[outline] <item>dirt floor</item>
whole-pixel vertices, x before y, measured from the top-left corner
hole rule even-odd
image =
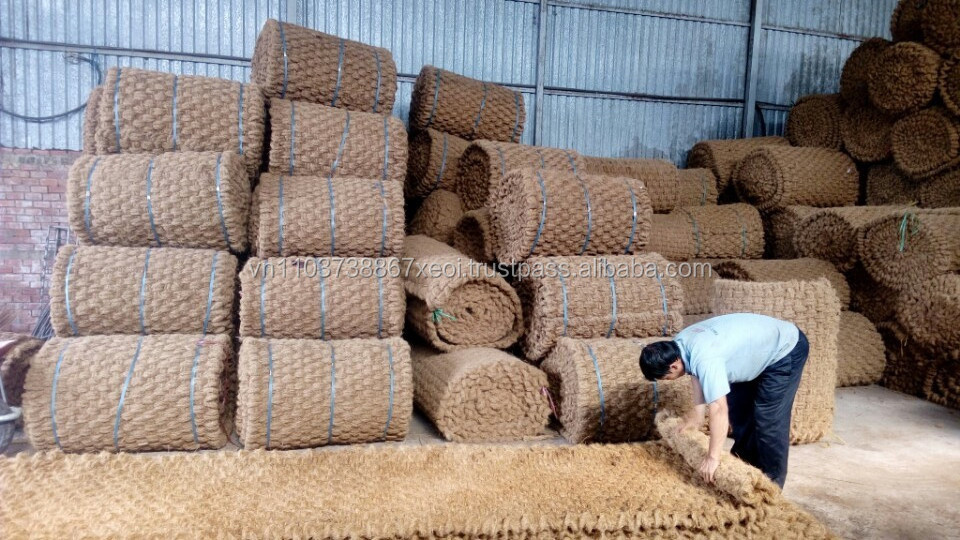
[[[960,412],[879,387],[840,388],[837,393],[837,409],[834,435],[819,443],[792,448],[785,495],[811,512],[841,537],[855,539],[933,539],[960,538]],[[430,423],[419,415],[414,418],[405,444],[439,444],[443,442]],[[6,454],[32,450],[19,432]],[[558,435],[546,442],[566,444]]]

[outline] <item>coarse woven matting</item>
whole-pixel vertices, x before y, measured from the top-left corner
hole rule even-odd
[[[121,154],[97,156],[82,155],[75,160],[68,174],[66,200],[70,227],[76,232],[79,244],[94,245],[206,248],[244,252],[248,245],[247,229],[250,200],[250,182],[241,157],[234,152],[168,152],[154,156],[143,154]]]
[[[541,360],[562,337],[581,338],[607,338],[612,337],[635,338],[671,335],[682,327],[683,291],[679,283],[667,272],[668,262],[655,252],[636,256],[582,257],[549,257],[528,259],[516,285],[523,307],[523,319],[526,326],[521,345],[526,359],[535,362]]]
[[[960,207],[960,169],[953,169],[940,173],[924,181],[917,187],[919,202],[919,206],[926,208],[937,208]]]
[[[744,312],[761,314],[792,322],[807,336],[810,347],[809,354],[793,404],[790,435],[792,445],[816,442],[832,431],[835,402],[834,393],[837,375],[839,322],[841,313],[840,305],[833,287],[827,279],[821,278],[813,281],[751,282],[721,279],[716,282],[715,310],[718,315]]]
[[[841,130],[841,123],[843,104],[839,94],[814,94],[801,97],[790,110],[786,125],[786,137],[793,146],[820,147],[836,150],[841,150],[843,145]]]
[[[710,169],[702,168],[678,169],[679,184],[678,207],[716,205],[718,200],[717,181],[715,175]]]
[[[336,36],[286,22],[268,18],[259,32],[251,61],[251,80],[259,85],[267,98],[280,98],[321,104],[352,110],[390,115],[392,111],[397,87],[397,71],[395,62],[389,50]]]
[[[489,348],[474,348],[439,354],[425,347],[414,347],[411,351],[415,405],[428,416],[446,440],[461,442],[490,442],[528,440],[542,438],[546,435],[550,412],[546,390],[548,385],[546,374],[535,367],[501,350]]]
[[[237,433],[245,449],[286,449],[314,447],[331,444],[350,444],[403,440],[407,433],[413,405],[413,388],[409,345],[400,338],[339,340],[276,339],[244,338],[240,347],[238,374]]]
[[[717,200],[716,179],[708,169],[694,169],[678,170],[672,162],[656,159],[614,158],[603,158],[584,156],[584,172],[588,174],[633,178],[643,181],[651,201],[651,206],[654,212],[665,213],[682,206],[716,204]]]
[[[859,189],[859,173],[853,161],[845,153],[823,148],[776,146],[769,146],[755,149],[738,164],[735,176],[735,187],[742,201],[755,205],[760,211],[771,211],[791,205],[802,205],[818,207],[851,206],[856,203]]]
[[[909,177],[918,178],[926,178],[954,167],[960,164],[960,119],[955,117],[943,107],[931,107],[912,114],[897,121],[891,131],[892,156],[898,168]]]
[[[745,156],[758,147],[773,145],[789,145],[789,141],[785,138],[777,136],[769,136],[744,139],[725,139],[700,141],[691,148],[687,160],[687,168],[706,168],[711,170],[716,178],[718,192],[723,194],[732,181],[735,167]]]
[[[563,337],[541,365],[550,382],[550,390],[555,408],[555,415],[562,425],[561,434],[572,443],[599,442],[630,442],[659,438],[654,421],[657,411],[668,411],[681,416],[692,407],[690,383],[687,377],[671,381],[649,381],[643,376],[638,364],[641,351],[646,344],[668,338],[636,339],[577,339]]]
[[[815,209],[798,222],[793,240],[798,256],[819,259],[830,262],[841,272],[851,271],[859,259],[858,252],[858,238],[863,227],[877,218],[903,210],[902,206],[888,205],[886,206],[861,206]]]
[[[99,112],[98,107],[104,89],[102,85],[93,88],[88,96],[84,112],[82,131],[82,149],[84,154],[96,154],[96,131]]]
[[[451,245],[466,256],[476,261],[487,263],[495,261],[498,248],[497,236],[494,231],[491,211],[488,207],[465,212],[457,223],[451,236]]]
[[[886,363],[885,348],[882,338],[874,324],[862,314],[850,311],[841,312],[838,340],[838,347],[842,352],[838,358],[836,387],[842,387],[877,384],[881,380]]]
[[[41,538],[138,536],[145,537],[197,536],[323,538],[525,538],[592,537],[619,538],[680,537],[834,538],[820,522],[782,497],[754,507],[702,481],[682,457],[660,442],[629,445],[524,446],[459,444],[393,447],[367,446],[299,452],[242,451],[158,456],[119,455],[75,456],[51,453],[0,459],[0,515],[4,536]]]
[[[208,250],[173,248],[137,248],[65,245],[57,253],[50,283],[50,318],[55,334],[60,337],[113,334],[228,334],[233,332],[233,312],[238,264],[235,256],[227,252]]]
[[[895,308],[899,298],[899,292],[891,288],[878,283],[867,273],[859,261],[850,272],[846,273],[851,290],[851,310],[865,315],[872,322],[877,324],[895,319]]]
[[[353,111],[317,104],[273,98],[269,102],[270,124],[269,172],[277,173],[329,177],[357,177],[404,183],[407,163],[407,134],[402,121],[394,116]]]
[[[886,387],[899,392],[923,398],[930,394],[939,366],[943,359],[926,351],[914,345],[908,333],[895,321],[878,323],[877,328],[883,338],[887,355],[887,360],[881,384]]]
[[[401,184],[376,178],[293,176],[265,173],[254,192],[250,220],[250,238],[254,254],[263,257],[300,255],[305,256],[379,257],[399,256],[404,234],[404,201]]]
[[[430,65],[424,65],[415,81],[410,104],[410,124],[413,129],[431,128],[469,140],[479,139],[510,142],[517,142],[521,139],[526,119],[524,99],[521,93],[497,84],[474,79]]]
[[[404,242],[403,265],[406,291],[408,295],[406,321],[409,327],[439,350],[447,352],[459,349],[475,347],[507,348],[517,341],[524,328],[520,301],[515,290],[492,268],[470,259],[452,247],[425,236],[407,236]]]
[[[906,176],[892,163],[879,163],[870,166],[866,177],[865,201],[868,206],[877,206],[903,204],[919,204],[920,196],[919,184]]]
[[[844,149],[853,158],[859,162],[877,162],[887,159],[892,154],[891,130],[897,118],[885,114],[868,104],[855,104],[846,106],[841,121],[841,129]]]
[[[946,108],[956,115],[960,116],[960,54],[956,53],[945,60],[941,66],[938,85],[939,94]]]
[[[793,205],[767,213],[762,216],[765,241],[765,257],[773,259],[788,259],[797,258],[798,254],[795,243],[795,236],[798,222],[817,209],[808,206]]]
[[[713,266],[721,261],[714,259],[694,259],[681,264],[686,264],[690,267],[688,272],[678,272],[674,279],[681,285],[683,292],[683,308],[684,322],[689,321],[687,316],[713,312],[712,304],[714,292],[714,282],[718,277],[717,273],[713,270]]]
[[[858,244],[859,255],[864,267],[874,280],[893,289],[902,290],[942,274],[960,271],[960,220],[960,209],[956,208],[940,209],[907,209],[875,219],[862,228]]]
[[[913,42],[897,42],[879,52],[867,75],[869,97],[871,104],[884,113],[891,115],[899,115],[918,110],[930,104],[937,91],[941,57],[937,52],[919,43]]]
[[[705,313],[688,315],[684,315],[684,323],[683,327],[685,328],[703,321],[717,316],[717,314],[712,312],[708,312],[710,313]]]
[[[928,2],[918,2],[914,0],[899,0],[892,14],[890,21],[890,28],[892,37],[897,41],[910,41],[923,42],[923,34],[921,24],[921,13]]]
[[[654,214],[646,250],[660,254],[671,260],[684,261],[696,258],[762,258],[764,251],[764,237],[763,222],[756,208],[747,204],[738,203],[714,206],[680,208],[669,214]]]
[[[192,450],[223,447],[227,440],[226,416],[230,397],[226,388],[233,353],[230,335],[169,335],[130,336],[116,335],[50,339],[32,360],[26,379],[23,400],[25,428],[31,444],[35,450],[60,449],[67,452]]]
[[[456,189],[459,159],[471,142],[456,136],[433,129],[412,132],[409,139],[408,158],[405,194],[407,198],[419,198],[429,196],[434,190],[443,189],[451,191]]]
[[[44,341],[27,335],[4,332],[0,332],[0,341],[16,341],[0,358],[0,374],[8,406],[20,407],[22,403],[22,397],[24,386],[24,381],[32,359],[42,346]]]
[[[955,0],[940,0],[923,3],[920,15],[920,24],[924,43],[931,47],[941,54],[947,54],[960,48],[960,3]]]
[[[551,256],[629,254],[641,251],[648,242],[652,212],[648,193],[643,181],[634,178],[579,174],[557,170],[520,169],[508,172],[491,202],[494,233],[497,238],[497,259],[502,262],[518,262],[534,256]]]
[[[241,337],[261,337],[328,340],[363,338],[383,338],[400,336],[403,329],[406,301],[401,263],[397,258],[261,258],[250,257],[240,274],[240,320],[239,333]]]
[[[241,155],[247,174],[253,176],[259,171],[265,142],[265,101],[259,86],[217,78],[167,73],[129,68],[109,68],[103,83],[97,108],[95,144],[97,154],[133,153],[158,154],[171,151],[226,152]]]
[[[881,52],[891,45],[891,42],[883,38],[875,37],[862,42],[853,50],[843,66],[839,83],[839,92],[844,101],[849,105],[863,105],[869,103],[868,78]],[[913,0],[904,0],[904,2],[916,3]]]
[[[954,409],[960,409],[960,363],[956,357],[950,362],[943,362],[937,366],[931,379],[929,387],[924,397],[930,401]]]
[[[713,266],[713,270],[720,278],[756,282],[812,281],[821,278],[827,279],[833,287],[842,309],[847,309],[850,301],[850,290],[845,277],[829,262],[812,258],[799,258],[783,260],[729,260],[716,262]]]
[[[960,351],[960,279],[960,275],[952,273],[942,275],[912,284],[901,293],[896,309],[896,318],[917,343],[931,351]]]
[[[536,169],[555,169],[578,174],[583,168],[583,160],[577,151],[492,141],[476,141],[465,149],[458,163],[458,177],[455,189],[467,210],[490,206],[490,201],[499,190],[508,172],[517,169],[531,168]]]
[[[438,189],[425,198],[416,212],[408,227],[408,235],[424,235],[448,244],[452,243],[453,232],[464,213],[463,206],[459,197],[456,193],[443,189]]]

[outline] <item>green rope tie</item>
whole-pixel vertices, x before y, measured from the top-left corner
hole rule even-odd
[[[443,318],[447,318],[456,321],[456,317],[445,312],[440,307],[432,311],[433,322],[437,324],[441,322]]]
[[[908,237],[911,237],[915,235],[919,232],[920,224],[916,216],[913,212],[909,210],[905,212],[898,228],[899,237],[898,250],[902,253],[905,249]]]

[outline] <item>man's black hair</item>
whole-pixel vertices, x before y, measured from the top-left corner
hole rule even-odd
[[[655,342],[647,345],[642,349],[639,360],[639,364],[642,372],[645,378],[652,381],[662,379],[669,371],[670,365],[675,361],[680,358],[680,349],[674,340]]]

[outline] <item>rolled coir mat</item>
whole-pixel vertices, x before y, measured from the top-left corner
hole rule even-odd
[[[920,16],[920,24],[922,32],[923,42],[940,53],[945,54],[960,49],[960,4],[954,0],[924,1]]]
[[[764,236],[762,219],[756,208],[747,204],[738,203],[715,206],[679,208],[668,215],[654,214],[646,250],[660,254],[670,259],[683,261],[695,258],[762,258],[764,250]]]
[[[322,340],[393,337],[402,334],[406,301],[400,263],[396,258],[262,258],[250,257],[240,274],[240,336]]]
[[[687,315],[693,315],[707,313],[711,313],[713,309],[712,305],[714,290],[714,281],[718,278],[718,274],[713,270],[713,266],[721,261],[714,259],[695,259],[677,264],[684,264],[689,266],[689,271],[681,272],[674,278],[681,286],[683,291],[683,307],[684,323],[689,324]]]
[[[335,178],[311,176],[293,176],[265,173],[254,193],[250,222],[250,236],[254,253],[259,257],[292,256],[390,257],[400,255],[404,233],[404,202],[401,184],[374,178]]]
[[[678,190],[678,207],[716,205],[718,200],[717,181],[713,172],[705,168],[691,168],[689,169],[678,169],[678,176],[679,181]]]
[[[960,347],[960,280],[960,274],[944,274],[913,284],[902,291],[896,306],[896,318],[918,344],[930,351],[957,351]]]
[[[841,313],[838,340],[838,345],[843,346],[843,354],[838,355],[837,379],[836,386],[843,387],[878,384],[881,380],[886,362],[885,347],[881,336],[873,323],[862,314],[851,311],[845,311]]]
[[[96,141],[97,120],[99,113],[99,104],[103,90],[103,85],[95,87],[91,90],[85,105],[82,132],[82,145],[83,153],[88,154],[97,154]]]
[[[259,85],[267,98],[278,98],[315,103],[352,110],[390,115],[392,111],[397,87],[397,68],[389,50],[350,40],[286,22],[267,19],[257,38],[251,63],[251,80]]]
[[[735,187],[742,200],[756,206],[762,211],[776,210],[791,205],[804,205],[817,207],[850,206],[856,204],[859,188],[859,173],[853,161],[842,152],[822,148],[770,146],[755,149],[739,163],[735,176]]]
[[[734,169],[738,162],[753,150],[761,146],[780,145],[789,146],[789,141],[785,138],[776,136],[742,139],[707,140],[696,143],[690,150],[687,160],[687,168],[706,168],[711,170],[716,178],[718,192],[723,194],[732,181]]]
[[[70,225],[81,244],[95,245],[208,248],[244,252],[248,247],[247,224],[250,201],[250,181],[240,156],[233,152],[168,152],[159,155],[129,154],[94,156],[82,155],[75,160],[68,175],[67,192],[67,207]]]
[[[406,436],[413,406],[413,388],[409,345],[403,340],[395,337],[383,340],[371,339],[334,340],[245,338],[240,346],[238,374],[237,433],[245,449],[287,449],[316,447],[331,444],[358,444],[382,441],[402,441]]]
[[[473,260],[487,263],[495,261],[498,248],[497,238],[494,232],[490,208],[480,208],[463,214],[453,230],[451,241],[453,247]]]
[[[222,447],[227,439],[225,424],[227,372],[233,352],[230,335],[172,335],[116,335],[50,339],[32,360],[27,376],[23,398],[25,427],[32,446],[37,450],[57,449],[69,452],[190,450]]]
[[[408,227],[408,233],[412,235],[425,235],[445,243],[451,243],[454,229],[464,213],[463,206],[458,195],[454,192],[443,189],[439,189],[430,194],[422,203],[416,212]]]
[[[129,68],[109,68],[104,81],[98,107],[95,138],[97,154],[133,153],[159,154],[172,151],[227,152],[241,155],[248,175],[255,175],[260,168],[265,138],[265,103],[261,90],[256,86],[217,78],[166,73]]]
[[[810,350],[794,400],[791,421],[791,444],[814,443],[832,431],[835,401],[834,397],[837,369],[840,304],[829,280],[773,282],[749,282],[721,279],[716,282],[715,310],[717,314],[747,312],[761,314],[792,322],[808,337]]]
[[[646,440],[659,438],[653,422],[658,411],[668,411],[681,415],[692,407],[689,378],[685,377],[672,381],[651,382],[644,377],[638,366],[641,351],[646,344],[660,339],[578,339],[562,337],[552,353],[540,364],[550,382],[550,391],[556,415],[562,426],[561,433],[571,443],[598,442],[614,443]]]
[[[843,104],[839,94],[812,94],[800,98],[789,111],[786,127],[786,137],[793,146],[820,147],[836,150],[841,150],[843,145],[841,130],[841,123]]]
[[[867,173],[865,195],[865,201],[867,205],[876,206],[919,203],[920,197],[919,184],[906,176],[893,163],[879,163],[871,166]]]
[[[717,316],[718,315],[712,312],[707,313],[693,314],[688,314],[683,316],[684,322],[683,328],[685,328],[692,325]]]
[[[654,159],[611,158],[592,158],[591,167],[584,167],[584,172],[592,174],[616,177],[623,177],[641,180],[650,198],[651,206],[654,212],[668,212],[680,205],[680,181],[676,166],[669,161]]]
[[[635,338],[670,335],[682,327],[683,291],[680,284],[668,272],[668,262],[656,253],[635,256],[534,258],[526,261],[516,284],[523,307],[523,317],[526,327],[521,343],[526,359],[533,362],[541,360],[562,337],[585,338],[608,338],[612,337]]]
[[[892,37],[897,41],[914,41],[919,42],[923,41],[923,33],[921,25],[921,14],[928,2],[919,2],[915,0],[899,0],[892,14],[890,21],[890,28]]]
[[[939,366],[943,359],[926,351],[919,347],[914,346],[908,333],[896,320],[877,324],[877,328],[883,338],[887,353],[887,360],[881,384],[889,389],[918,397],[925,398],[931,389]]]
[[[870,321],[876,324],[894,319],[896,305],[899,300],[899,291],[878,283],[869,275],[859,261],[846,275],[851,289],[851,309],[866,316]]]
[[[871,104],[884,113],[891,115],[899,115],[918,110],[928,105],[933,99],[937,91],[941,60],[940,55],[935,51],[919,43],[911,42],[897,42],[879,52],[867,75],[869,97]]]
[[[880,217],[863,226],[858,245],[860,257],[864,267],[874,280],[895,290],[902,290],[940,275],[960,270],[960,218],[960,208],[929,210],[907,209]]]
[[[960,120],[942,107],[932,107],[912,114],[896,122],[891,131],[891,142],[894,161],[901,171],[914,178],[926,178],[954,167],[960,163]]]
[[[940,72],[938,86],[940,96],[947,109],[951,111],[954,115],[960,116],[960,51],[957,52],[943,62]]]
[[[404,194],[409,198],[426,197],[437,189],[455,190],[456,186],[459,158],[471,142],[456,136],[433,129],[412,132],[409,139],[407,174]]]
[[[929,401],[954,409],[960,409],[960,364],[955,357],[950,361],[944,361],[937,365],[932,376],[924,397]]]
[[[410,107],[410,124],[412,128],[421,129],[431,128],[469,140],[479,139],[510,142],[518,142],[522,135],[526,118],[525,107],[522,94],[500,85],[471,78],[426,64],[421,70],[414,85]]]
[[[846,107],[841,120],[841,128],[844,148],[854,159],[860,162],[875,162],[887,159],[892,153],[891,131],[896,119],[891,116],[885,114],[868,104],[853,104]]]
[[[846,105],[863,105],[869,103],[868,81],[869,75],[877,61],[879,54],[891,45],[890,41],[878,37],[869,39],[863,42],[854,49],[843,66],[839,83],[840,94]],[[910,3],[914,0],[905,0]]]
[[[851,271],[859,259],[857,248],[858,238],[862,228],[875,219],[895,212],[903,207],[892,205],[890,206],[862,206],[816,209],[798,222],[793,240],[798,256],[815,258],[831,263],[841,272]]]
[[[24,381],[32,359],[46,341],[27,335],[4,332],[0,332],[0,342],[15,342],[0,357],[0,375],[7,404],[19,408],[22,404],[22,396],[24,388]]]
[[[440,354],[424,347],[414,347],[411,352],[415,403],[432,421],[446,440],[461,442],[493,442],[537,439],[545,436],[550,414],[547,375],[539,369],[501,350],[489,348],[473,348]]]
[[[845,277],[829,262],[811,258],[799,258],[783,260],[729,260],[716,262],[713,266],[713,270],[720,278],[756,282],[811,281],[822,278],[827,279],[833,288],[842,309],[848,309],[850,301],[850,289]]]
[[[521,261],[532,256],[597,255],[604,254],[628,254],[641,251],[647,243],[650,232],[651,209],[648,194],[643,182],[634,178],[579,174],[556,170],[517,169],[508,173],[491,202],[492,219],[497,243],[497,259],[503,262]]]
[[[498,190],[508,172],[517,169],[527,168],[540,169],[555,169],[577,173],[584,167],[580,156],[576,151],[490,141],[478,141],[471,144],[463,153],[458,163],[458,178],[455,191],[459,194],[467,211],[491,205],[490,200]]]
[[[110,334],[228,334],[233,332],[233,312],[238,264],[235,255],[222,251],[172,248],[138,248],[65,245],[57,254],[50,283],[50,320],[56,335],[62,337]]]
[[[919,200],[919,206],[926,208],[937,208],[960,207],[960,169],[950,169],[926,180],[917,186],[917,196]]]
[[[269,153],[269,170],[276,173],[328,177],[357,177],[404,183],[407,163],[407,135],[402,120],[393,116],[352,111],[316,104],[274,98],[269,101],[271,137]]]
[[[792,205],[781,209],[767,213],[762,216],[765,241],[765,257],[773,259],[792,259],[798,257],[795,242],[795,233],[799,222],[816,209],[808,206]]]
[[[523,330],[523,317],[518,295],[504,278],[488,266],[471,260],[454,248],[425,236],[407,236],[404,242],[403,261],[408,307],[406,317],[408,326],[438,349],[445,352],[472,347],[506,348],[516,342]]]

